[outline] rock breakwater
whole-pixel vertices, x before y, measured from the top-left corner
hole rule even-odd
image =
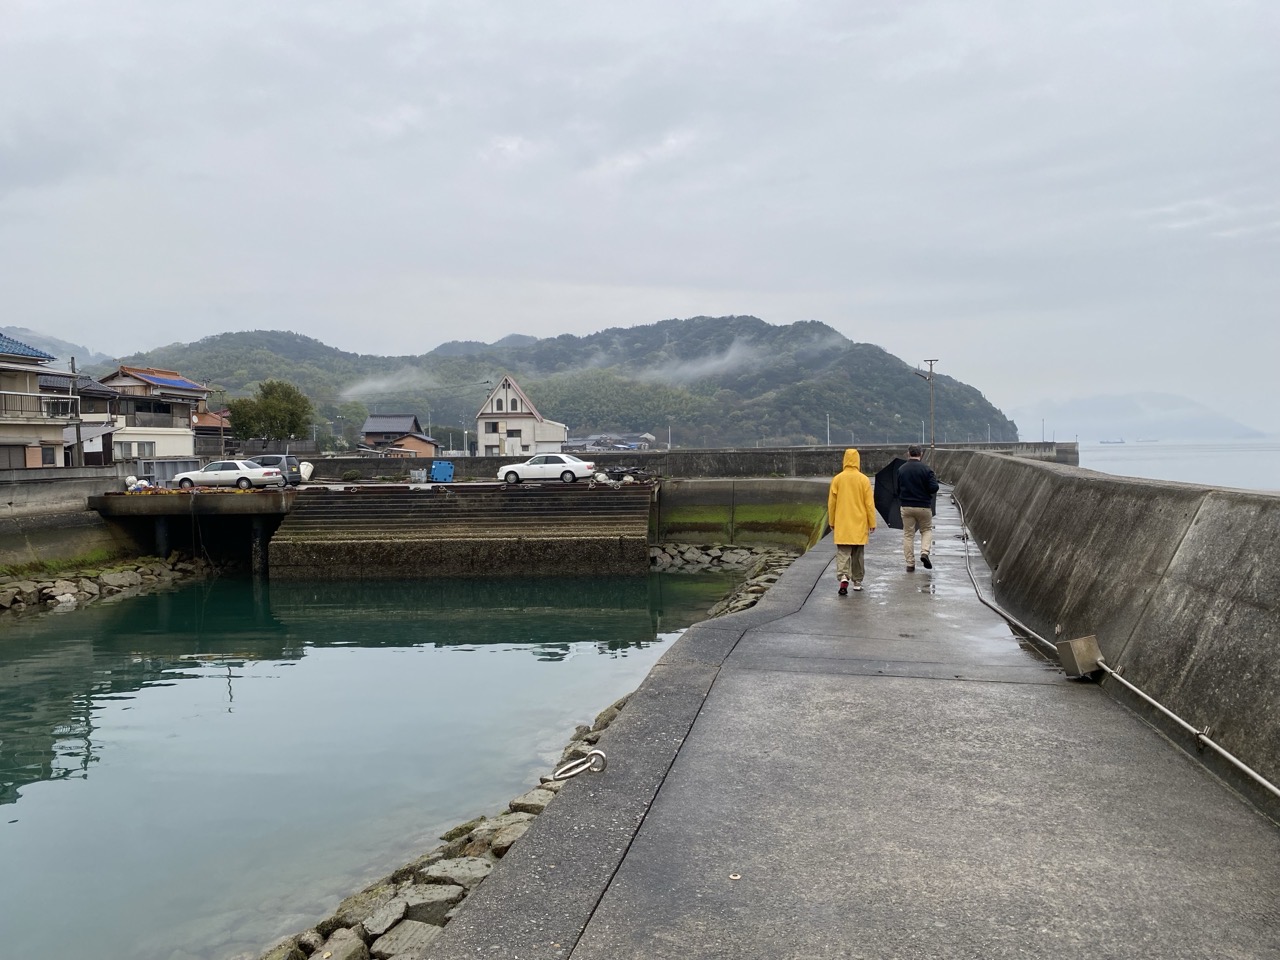
[[[120,599],[183,580],[208,576],[214,569],[204,559],[190,558],[174,551],[165,559],[147,557],[96,567],[63,571],[54,576],[0,576],[0,615],[16,615],[37,611],[68,611],[86,604],[113,598]]]
[[[277,943],[260,956],[260,960],[305,960],[311,956],[334,960],[384,960],[399,956],[416,956],[437,937],[463,903],[559,792],[564,783],[547,773],[534,788],[510,801],[506,810],[492,817],[481,816],[453,828],[441,836],[442,843],[343,901],[332,914],[308,930]],[[580,725],[562,754],[561,765],[587,756],[629,699],[625,696],[602,711],[591,726]],[[251,960],[251,955],[240,955],[232,960]]]
[[[747,547],[712,544],[703,545],[667,543],[650,547],[650,567],[655,571],[696,574],[710,572],[744,572],[744,578],[729,595],[722,599],[709,610],[709,616],[714,617],[747,609],[754,605],[800,554],[796,551],[776,547],[758,546]]]

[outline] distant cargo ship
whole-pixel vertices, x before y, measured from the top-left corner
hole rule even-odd
[[[1122,438],[1118,439],[1104,439],[1099,441],[1100,443],[1105,444],[1124,444],[1126,441]]]

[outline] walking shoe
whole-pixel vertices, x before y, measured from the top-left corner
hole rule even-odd
[[[922,553],[919,560],[926,569],[932,569],[933,566],[928,553]]]
[[[863,589],[861,581],[853,581],[853,591],[860,591]]]
[[[915,570],[915,566],[913,565],[907,565],[906,567],[906,571],[909,572],[914,572]]]
[[[848,581],[842,578],[839,585],[838,595],[842,596],[847,595],[848,589]],[[854,589],[857,589],[856,585]]]

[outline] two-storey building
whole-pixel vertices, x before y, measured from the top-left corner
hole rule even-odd
[[[541,453],[560,452],[568,436],[567,425],[543,417],[511,376],[504,376],[485,401],[476,417],[477,447],[482,456],[530,456]]]
[[[63,428],[79,418],[79,398],[72,393],[58,395],[42,393],[39,380],[46,367],[55,357],[0,333],[0,469],[29,468],[63,465]]]
[[[113,444],[115,460],[189,457],[195,456],[193,415],[206,403],[209,391],[205,386],[171,370],[122,366],[117,371],[102,378],[101,383],[119,393],[113,418],[116,427]],[[85,423],[92,418],[86,415]]]

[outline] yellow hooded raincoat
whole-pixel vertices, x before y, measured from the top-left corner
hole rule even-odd
[[[834,542],[838,545],[865,545],[868,541],[870,531],[875,529],[876,524],[874,504],[870,480],[860,471],[860,453],[855,449],[845,449],[842,471],[833,478],[829,489],[828,510],[829,522],[834,532]]]

